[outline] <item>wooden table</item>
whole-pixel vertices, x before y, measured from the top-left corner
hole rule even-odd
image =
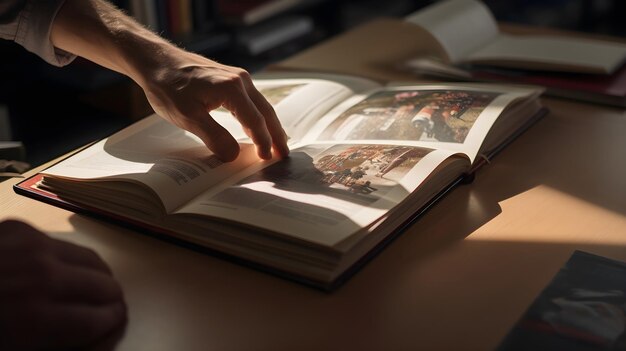
[[[146,236],[119,226],[78,215],[13,194],[11,187],[18,179],[0,183],[0,219],[11,217],[24,220],[57,237],[95,249],[109,264],[125,290],[130,320],[116,350],[157,350],[486,350],[494,348],[576,248],[582,250],[626,261],[626,114],[624,110],[563,100],[544,99],[551,113],[521,136],[478,173],[474,183],[457,187],[340,289],[329,294]],[[405,23],[383,19],[361,27],[284,62],[292,70],[309,64],[311,57],[319,57],[318,64],[342,68],[359,68],[382,79],[395,79],[401,74],[386,66],[367,67],[368,55],[360,54],[364,37],[378,49],[374,56],[399,55],[408,47],[385,39],[404,34]],[[345,48],[342,62],[333,65],[337,47]]]

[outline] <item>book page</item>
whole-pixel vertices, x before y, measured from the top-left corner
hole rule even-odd
[[[203,193],[177,212],[181,214],[196,214],[220,218],[284,234],[288,237],[300,239],[313,243],[332,246],[371,224],[409,196],[442,162],[454,153],[447,151],[408,146],[376,144],[311,144],[292,150],[290,157],[276,162],[265,168],[251,167],[242,178],[234,179],[223,187]]]
[[[303,139],[304,142],[383,142],[399,145],[406,145],[449,150],[464,153],[473,161],[491,127],[506,107],[518,99],[529,97],[537,92],[530,89],[503,88],[498,86],[462,85],[451,85],[400,86],[377,89],[364,94],[355,96],[338,106],[321,119]]]
[[[161,200],[166,212],[170,212],[209,187],[258,161],[253,145],[240,143],[241,149],[240,155],[234,162],[224,163],[214,156],[201,140],[191,133],[174,126],[155,114],[97,143],[69,158],[45,170],[42,174],[64,178],[82,180],[111,181],[121,180],[138,182],[152,189]]]
[[[221,108],[210,112],[211,116],[222,125],[240,142],[241,152],[236,161],[225,164],[212,154],[198,137],[169,123],[155,115],[145,119],[86,149],[66,160],[46,170],[44,174],[72,179],[106,181],[124,180],[137,182],[148,187],[157,194],[168,214],[201,192],[256,162],[263,163],[256,157],[253,146],[237,120],[226,110]],[[334,75],[311,75],[312,78],[286,78],[290,74],[274,74],[255,81],[256,86],[275,108],[285,129],[291,136],[301,134],[318,118],[338,103],[358,91],[378,85],[371,81],[354,77]]]
[[[461,62],[469,55],[493,40],[497,36],[499,31],[495,19],[485,4],[480,1],[472,0],[451,0],[447,1],[441,1],[427,7],[411,15],[407,16],[406,21],[417,25],[433,36],[446,53],[450,62],[455,63]]]
[[[509,67],[567,72],[598,73],[608,74],[613,72],[626,61],[626,45],[622,44],[554,36],[517,36],[500,34],[486,45],[467,55],[464,61]]]
[[[256,87],[274,107],[283,127],[292,141],[298,141],[317,119],[337,104],[356,93],[371,89],[379,85],[374,82],[360,78],[347,76],[316,74],[308,74],[272,73],[254,76],[254,83]],[[212,117],[238,139],[243,140],[247,138],[239,122],[224,107],[210,112]]]

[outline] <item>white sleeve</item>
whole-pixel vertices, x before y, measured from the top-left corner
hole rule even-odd
[[[58,66],[63,66],[70,63],[76,56],[55,47],[50,40],[50,35],[53,22],[59,10],[62,6],[65,0],[14,0],[12,1],[3,1],[0,7],[0,38],[12,40],[22,46],[27,50],[34,53],[42,58],[49,63]]]

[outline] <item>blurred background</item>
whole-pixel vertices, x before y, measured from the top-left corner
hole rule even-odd
[[[112,2],[143,23],[179,45],[225,64],[240,66],[254,72],[319,42],[378,16],[403,17],[434,2],[418,0],[245,0],[239,1],[217,0],[124,0]],[[0,40],[0,142],[11,140],[21,141],[23,148],[8,155],[22,159],[34,166],[38,165],[82,145],[102,138],[150,113],[141,91],[127,78],[80,59],[63,68],[52,67],[12,42]],[[512,0],[506,1],[485,0],[498,21],[549,27],[625,37],[626,29],[622,15],[626,13],[626,2],[615,0]]]

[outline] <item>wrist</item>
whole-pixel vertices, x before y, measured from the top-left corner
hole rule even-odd
[[[124,43],[119,46],[121,54],[125,67],[125,74],[143,88],[153,83],[166,72],[166,67],[176,67],[177,56],[183,51],[179,48],[152,33],[129,33],[131,37],[124,40]]]

